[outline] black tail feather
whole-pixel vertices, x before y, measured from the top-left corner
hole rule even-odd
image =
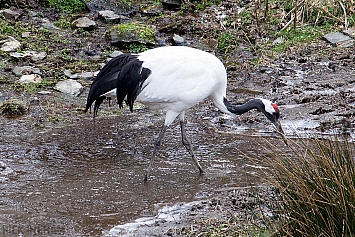
[[[117,102],[121,108],[122,106],[122,102],[127,95],[127,100],[131,111],[132,111],[134,102],[139,93],[140,93],[142,84],[150,74],[152,72],[146,68],[142,68],[142,64],[143,62],[137,59],[138,55],[127,54],[123,54],[109,61],[103,68],[92,83],[87,100],[85,112],[90,108],[93,102],[95,102],[94,109],[94,116],[96,116],[100,105],[106,97],[102,95],[116,88],[117,96]]]

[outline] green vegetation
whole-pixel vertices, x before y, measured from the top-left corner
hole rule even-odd
[[[135,41],[141,43],[148,43],[153,44],[155,43],[156,31],[154,27],[147,25],[143,25],[139,23],[134,22],[130,22],[132,23],[119,24],[115,26],[110,30],[107,33],[107,37],[111,39],[114,37],[115,38],[120,38],[124,42],[126,39],[130,41]]]
[[[123,45],[130,53],[138,53],[148,50],[148,48],[145,44],[137,43],[127,43]]]
[[[230,53],[234,52],[235,49],[238,44],[237,38],[232,33],[225,31],[226,32],[222,32],[220,36],[218,37],[217,41],[217,45],[218,49],[225,53]]]
[[[63,29],[67,29],[71,28],[71,24],[69,19],[66,18],[68,17],[63,16],[62,14],[59,18],[59,20],[54,24],[58,27]]]
[[[281,236],[301,236],[305,237],[322,236],[352,236],[355,232],[355,178],[354,143],[348,142],[346,136],[342,139],[332,136],[330,140],[318,138],[309,140],[303,139],[299,139],[291,143],[290,152],[285,152],[273,146],[273,154],[268,158],[267,162],[270,167],[266,172],[270,182],[279,192],[279,198],[275,212],[280,218],[280,224],[275,226],[277,231]]]
[[[85,9],[85,5],[83,4],[81,0],[46,0],[45,2],[51,7],[53,7],[57,9],[59,11],[68,13],[81,11]]]
[[[11,85],[11,89],[20,93],[34,94],[34,93],[38,92],[38,89],[48,87],[48,86],[52,86],[55,84],[54,81],[48,81],[44,79],[39,83],[21,83],[17,81],[15,82]]]
[[[327,26],[325,27],[306,26],[299,29],[291,29],[275,33],[274,38],[278,37],[282,38],[282,42],[275,44],[272,45],[270,41],[267,45],[270,46],[266,49],[270,49],[272,53],[273,52],[278,53],[282,53],[287,49],[293,46],[297,46],[302,44],[314,42],[321,38],[322,36],[323,35],[331,31],[330,27]]]
[[[327,0],[316,1],[308,0],[304,1],[276,0],[264,1],[256,1],[254,5],[249,4],[245,5],[243,10],[238,14],[229,14],[223,21],[224,29],[216,34],[218,49],[224,53],[233,53],[236,42],[249,44],[254,52],[260,55],[273,56],[273,54],[283,53],[291,47],[318,41],[323,35],[332,31],[346,29],[355,25],[355,19],[354,8],[349,1],[343,1]],[[204,1],[205,6],[218,3],[217,1]],[[284,40],[276,44],[272,42],[279,37]],[[257,39],[259,44],[255,44]],[[270,39],[268,40],[259,40],[261,39]],[[188,2],[194,3],[193,0]]]

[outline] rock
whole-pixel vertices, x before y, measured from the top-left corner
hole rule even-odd
[[[30,101],[29,105],[30,103],[30,106],[35,106],[40,104],[40,102],[38,98],[39,97],[35,97]]]
[[[43,60],[47,56],[46,52],[27,51],[22,52],[24,53],[13,52],[15,53],[10,53],[10,57],[11,56],[15,58],[29,58],[33,61],[38,61]]]
[[[7,19],[12,20],[16,20],[22,15],[22,11],[21,10],[17,10],[5,9],[6,10],[1,10],[0,13]]]
[[[36,93],[42,95],[47,95],[53,93],[50,91],[40,91]]]
[[[339,32],[335,32],[331,33],[324,35],[324,38],[334,46],[345,47],[349,47],[353,45],[354,45],[354,40],[350,37]]]
[[[0,102],[2,102],[8,99],[8,97],[1,93],[0,94]]]
[[[115,51],[112,52],[109,56],[109,57],[113,58],[118,56],[122,54],[123,54],[123,52],[115,50]]]
[[[42,22],[41,27],[46,29],[49,30],[58,30],[61,28],[56,27],[53,22],[52,22],[49,20],[45,18],[41,20],[43,21]]]
[[[40,69],[38,68],[37,68],[30,66],[25,66],[19,67],[21,66],[18,66],[14,67],[14,68],[12,72],[17,76],[20,76],[28,74],[42,74]]]
[[[343,33],[353,38],[355,38],[355,29],[347,29],[349,30],[344,30]]]
[[[69,70],[64,70],[64,75],[71,79],[77,79],[81,78],[87,80],[92,79],[90,78],[96,77],[97,73],[98,75],[98,71],[96,72],[86,72],[71,74],[73,73]]]
[[[15,39],[14,37],[10,36],[8,36],[8,39],[0,42],[1,44],[2,42],[2,45],[0,49],[1,50],[7,52],[15,51],[17,49],[21,46],[20,42]]]
[[[21,35],[22,38],[26,38],[30,37],[31,33],[32,32],[22,32]]]
[[[284,38],[283,37],[279,37],[272,42],[273,45],[280,44],[284,43]]]
[[[179,8],[181,6],[182,2],[181,0],[162,0],[162,4],[170,8]]]
[[[37,84],[41,82],[42,80],[41,76],[37,74],[28,74],[30,75],[26,75],[20,76],[22,77],[18,80],[21,84],[25,84],[32,83]]]
[[[174,34],[173,39],[175,43],[175,45],[181,46],[186,45],[188,44],[186,43],[184,38],[178,35]]]
[[[106,33],[107,38],[112,42],[110,43],[131,43],[135,42],[145,44],[149,44],[154,45],[156,40],[156,31],[155,26],[151,25],[145,25],[138,23],[128,23],[124,24],[119,24],[110,28]]]
[[[112,11],[108,10],[103,10],[105,11],[100,11],[98,12],[98,16],[102,19],[107,23],[120,23],[122,16],[119,15]]]
[[[54,89],[64,93],[69,94],[75,96],[76,96],[80,95],[83,89],[83,86],[75,80],[69,79],[68,80],[60,81],[55,85]]]
[[[139,9],[141,9],[141,14],[145,16],[158,16],[162,14],[162,11],[161,10],[157,8],[157,6],[153,4],[154,5],[147,5],[143,6]]]
[[[82,17],[80,18],[79,18],[75,20],[71,23],[72,27],[77,28],[88,29],[86,30],[92,29],[97,27],[96,22],[92,20],[87,17]]]

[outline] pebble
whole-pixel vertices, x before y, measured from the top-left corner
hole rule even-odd
[[[72,79],[68,79],[68,80],[59,81],[55,86],[54,89],[67,94],[75,96],[79,96],[81,93],[83,89],[83,86],[78,82]]]
[[[82,17],[80,18],[79,18],[75,20],[71,23],[72,27],[77,28],[87,29],[91,29],[96,28],[97,25],[95,21],[92,20],[87,17]]]
[[[13,74],[17,75],[15,76],[20,76],[28,74],[40,74],[38,75],[42,74],[41,70],[38,68],[31,66],[15,66],[13,70],[12,69]]]
[[[33,83],[37,84],[41,82],[42,80],[41,76],[37,74],[28,74],[30,75],[25,75],[21,76],[21,77],[18,81],[23,84]]]
[[[103,10],[105,11],[100,11],[98,12],[98,16],[102,19],[104,19],[106,23],[118,23],[120,22],[122,17],[114,12],[109,10]]]
[[[15,51],[17,49],[21,46],[21,43],[14,38],[15,37],[9,36],[8,35],[8,39],[0,42],[1,43],[3,43],[0,49],[1,50],[7,52]]]
[[[354,40],[350,37],[342,33],[338,32],[334,32],[324,35],[324,38],[334,46],[345,47],[349,47],[353,45],[354,45]]]

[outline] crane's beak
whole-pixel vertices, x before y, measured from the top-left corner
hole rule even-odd
[[[288,146],[288,141],[286,136],[284,132],[281,124],[280,121],[276,120],[274,123],[275,126],[277,131],[281,136],[285,144]]]

